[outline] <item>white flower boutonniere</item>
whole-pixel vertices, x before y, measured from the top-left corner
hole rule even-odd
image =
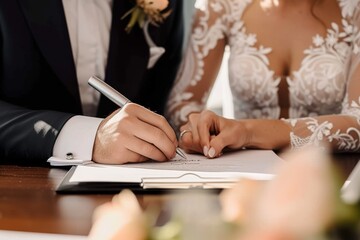
[[[168,7],[169,1],[167,0],[132,0],[136,1],[136,5],[131,9],[123,15],[122,20],[130,15],[131,15],[129,22],[127,25],[125,30],[129,33],[137,22],[142,29],[146,21],[148,21],[153,24],[157,25],[165,20],[165,18],[169,16],[172,10],[164,10]]]

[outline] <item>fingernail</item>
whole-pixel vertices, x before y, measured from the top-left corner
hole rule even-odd
[[[212,158],[215,157],[215,149],[212,147],[211,147],[208,152],[208,156]]]
[[[203,147],[203,152],[204,156],[207,156],[208,154],[209,148],[206,146]]]

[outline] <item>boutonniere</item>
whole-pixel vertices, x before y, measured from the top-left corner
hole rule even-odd
[[[132,8],[122,16],[122,20],[128,16],[131,15],[129,22],[127,25],[125,31],[130,32],[133,27],[137,22],[142,29],[146,21],[150,22],[152,24],[157,26],[158,24],[163,22],[170,14],[172,10],[165,10],[168,6],[169,2],[168,0],[132,0],[137,2],[133,8]]]

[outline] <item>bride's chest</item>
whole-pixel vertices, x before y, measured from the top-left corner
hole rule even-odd
[[[341,18],[340,8],[332,18],[325,18],[325,23],[311,16],[277,16],[273,17],[259,16],[256,21],[249,15],[252,11],[246,11],[240,22],[231,25],[228,38],[230,49],[229,67],[230,83],[234,91],[242,94],[250,89],[268,89],[269,93],[277,92],[281,79],[287,79],[290,95],[317,95],[337,101],[342,97],[346,83],[346,74],[349,63],[349,59],[351,52],[351,33],[346,31],[349,24],[346,20]]]

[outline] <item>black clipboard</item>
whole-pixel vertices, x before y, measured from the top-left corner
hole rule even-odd
[[[142,191],[140,184],[136,183],[129,183],[107,182],[70,182],[71,177],[76,169],[76,166],[72,166],[66,174],[56,189],[56,192],[64,194],[69,193],[85,193],[90,194],[103,193],[107,193],[111,194],[118,193],[123,189],[131,189],[135,191]]]
[[[206,179],[191,173],[182,175],[178,177],[160,178],[144,178],[141,183],[132,183],[110,182],[69,182],[77,166],[72,166],[66,174],[56,189],[56,193],[63,194],[75,193],[78,194],[93,194],[106,193],[111,194],[118,193],[124,189],[130,189],[134,192],[143,193],[149,193],[153,194],[188,190],[202,190],[219,192],[225,188],[232,187],[239,179],[206,178]],[[181,178],[187,181],[181,182],[177,181]],[[197,181],[191,181],[191,179],[197,179]]]

